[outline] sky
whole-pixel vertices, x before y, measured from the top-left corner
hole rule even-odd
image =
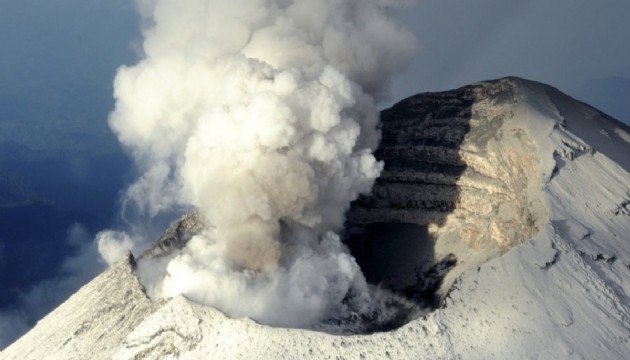
[[[630,123],[630,25],[627,18],[630,13],[630,0],[531,0],[525,1],[501,0],[419,0],[413,8],[402,12],[401,19],[419,38],[420,50],[410,67],[395,83],[394,95],[396,99],[422,91],[436,91],[449,89],[477,81],[508,76],[517,76],[550,84],[571,95],[589,103],[625,122]]]
[[[391,100],[380,105],[384,107],[418,92],[447,90],[479,81],[507,76],[517,76],[546,83],[596,107],[630,125],[630,23],[626,20],[630,11],[630,0],[417,0],[412,6],[396,11],[400,20],[418,39],[419,51],[408,66],[393,82]],[[76,151],[80,142],[82,153],[123,153],[107,126],[107,117],[113,107],[112,82],[117,68],[123,64],[133,64],[139,57],[140,35],[132,0],[0,0],[0,142],[11,140],[34,150],[48,152],[55,150]],[[0,239],[0,262],[2,258],[2,239]]]
[[[418,38],[420,50],[410,65],[393,84],[391,103],[418,92],[450,89],[478,81],[512,75],[548,83],[625,121],[630,123],[630,101],[622,101],[630,96],[630,46],[627,40],[630,30],[626,15],[630,13],[630,2],[626,0],[527,0],[416,0],[414,4],[398,12],[401,20]],[[0,130],[7,126],[7,112],[18,112],[23,117],[38,118],[38,109],[60,113],[82,111],[79,107],[94,109],[93,125],[103,132],[107,112],[113,103],[111,99],[111,80],[118,65],[133,62],[139,42],[137,20],[129,0],[0,0],[0,101]],[[77,123],[67,115],[65,121]],[[77,100],[88,104],[76,104]],[[16,131],[14,126],[7,130]]]

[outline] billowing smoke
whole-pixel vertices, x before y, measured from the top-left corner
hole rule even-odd
[[[348,253],[336,234],[342,227],[350,202],[369,190],[383,167],[371,154],[379,141],[377,102],[384,98],[391,76],[402,67],[416,46],[413,38],[388,17],[395,0],[137,0],[145,22],[144,59],[134,66],[120,68],[115,80],[116,107],[109,124],[133,156],[142,175],[126,194],[142,211],[152,216],[168,210],[194,208],[201,214],[207,230],[192,239],[183,250],[171,256],[141,263],[140,275],[151,296],[166,297],[182,294],[193,300],[219,308],[234,317],[247,316],[271,325],[309,327],[331,318],[345,318],[373,311],[378,302],[369,290],[355,260]],[[133,248],[128,237],[107,233],[101,238],[108,260],[121,248]]]

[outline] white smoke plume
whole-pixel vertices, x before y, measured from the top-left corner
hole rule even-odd
[[[347,253],[335,232],[343,228],[344,212],[358,195],[369,191],[383,166],[371,155],[379,141],[377,102],[384,99],[392,75],[403,66],[415,49],[415,40],[389,17],[394,0],[137,0],[145,22],[144,59],[134,66],[120,68],[115,80],[116,106],[109,123],[125,147],[130,151],[143,175],[128,191],[128,198],[150,216],[175,209],[196,208],[206,224],[206,232],[193,238],[179,254],[141,265],[140,275],[150,293],[160,298],[182,294],[196,301],[217,307],[232,316],[247,316],[271,325],[310,327],[325,319],[346,317],[368,311],[376,304],[354,259]],[[125,237],[109,245],[108,261],[114,258],[116,245],[132,246]]]
[[[123,232],[118,232],[109,230],[100,232],[95,237],[95,242],[102,259],[110,266],[128,254],[135,247],[132,238],[127,234]]]

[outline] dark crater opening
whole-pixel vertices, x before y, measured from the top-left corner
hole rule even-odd
[[[438,307],[440,298],[436,293],[442,284],[442,280],[446,274],[457,262],[455,255],[451,254],[442,259],[436,259],[434,252],[434,241],[429,234],[426,226],[407,223],[375,223],[367,226],[365,231],[360,239],[355,239],[351,248],[351,252],[360,266],[367,281],[372,284],[376,284],[402,295],[424,308],[432,309]]]
[[[344,239],[369,283],[392,292],[406,301],[397,311],[402,312],[388,321],[364,327],[370,332],[392,330],[439,307],[442,299],[439,291],[447,274],[458,263],[454,253],[436,254],[436,237],[430,232],[431,227],[441,226],[457,206],[460,196],[460,189],[457,183],[467,167],[459,152],[460,147],[470,129],[470,122],[475,96],[474,87],[465,87],[454,91],[443,93],[428,93],[416,95],[402,101],[381,113],[382,141],[374,155],[385,164],[384,170],[375,184],[371,193],[356,200],[348,211]]]

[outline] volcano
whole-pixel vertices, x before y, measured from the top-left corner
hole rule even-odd
[[[630,127],[546,84],[513,77],[473,84],[452,91],[419,94],[406,99],[381,113],[382,140],[375,154],[386,166],[369,194],[358,198],[347,212],[343,239],[369,283],[397,294],[423,310],[397,316],[391,322],[352,333],[334,334],[321,329],[295,329],[264,326],[246,318],[231,318],[216,309],[198,304],[182,296],[157,300],[149,299],[136,273],[143,259],[163,257],[178,251],[204,226],[195,214],[185,215],[150,249],[136,259],[131,253],[78,291],[0,355],[1,359],[65,359],[334,358],[382,359],[387,358],[625,358],[630,349]]]

